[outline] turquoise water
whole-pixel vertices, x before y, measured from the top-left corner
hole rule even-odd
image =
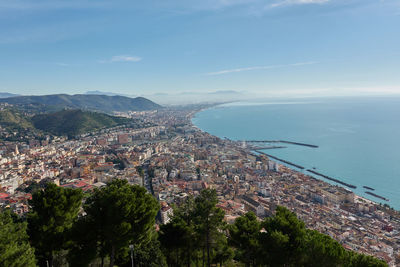
[[[193,123],[201,129],[221,138],[225,137],[235,140],[286,140],[318,145],[319,149],[300,146],[282,144],[288,148],[281,149],[265,150],[265,152],[309,168],[315,167],[317,171],[357,186],[354,192],[369,199],[379,202],[386,203],[399,210],[400,202],[400,97],[366,97],[362,98],[309,99],[295,100],[283,100],[266,103],[245,102],[229,104],[220,106],[200,112],[193,118]],[[389,198],[389,203],[365,194],[364,185],[375,188],[374,193]]]

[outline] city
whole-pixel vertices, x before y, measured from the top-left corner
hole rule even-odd
[[[117,115],[135,119],[140,118],[144,123],[142,128],[134,128],[128,125],[123,125],[84,134],[71,139],[49,135],[40,140],[31,139],[27,142],[7,141],[1,142],[0,161],[0,207],[9,207],[22,217],[29,211],[28,201],[32,196],[33,188],[43,187],[48,181],[65,188],[79,188],[86,192],[104,186],[113,179],[126,179],[129,183],[144,186],[162,204],[157,223],[162,224],[168,223],[173,213],[172,207],[186,199],[188,195],[197,196],[202,189],[215,189],[218,197],[218,206],[225,211],[225,221],[232,224],[237,217],[251,210],[261,219],[272,215],[278,205],[283,206],[296,213],[308,228],[317,230],[330,236],[342,244],[346,249],[378,257],[392,266],[400,265],[400,216],[399,212],[361,197],[342,187],[336,186],[289,168],[253,151],[241,142],[218,138],[200,130],[191,124],[191,119],[195,113],[208,106],[189,106],[182,108],[168,108],[155,111],[121,112]]]

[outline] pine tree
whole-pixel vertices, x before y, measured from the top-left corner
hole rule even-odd
[[[195,199],[194,216],[195,226],[195,230],[199,236],[199,243],[202,247],[203,251],[203,266],[206,258],[207,262],[207,266],[210,267],[212,260],[211,258],[213,249],[216,248],[218,243],[216,242],[219,238],[223,238],[223,231],[225,226],[224,217],[224,211],[216,206],[218,202],[217,196],[215,190],[206,189],[201,191],[200,195]]]
[[[83,195],[81,189],[71,189],[59,187],[53,183],[49,183],[43,191],[38,191],[34,193],[30,202],[31,207],[31,211],[28,215],[28,231],[31,242],[35,249],[36,256],[39,261],[39,265],[46,266],[46,261],[48,261],[49,267],[53,266],[53,260],[56,253],[67,247],[69,239],[69,232],[73,224],[77,219],[78,213],[81,206]]]
[[[15,222],[11,213],[8,209],[5,211],[0,211],[0,266],[15,267],[30,267],[36,266],[36,261],[33,248],[30,245],[28,241],[28,236],[26,232],[26,227],[27,227],[25,222]]]
[[[236,258],[237,260],[246,264],[246,266],[258,266],[258,255],[260,251],[260,242],[259,244],[260,236],[261,224],[258,220],[256,216],[253,212],[249,212],[244,215],[236,219],[234,224],[229,228],[229,242],[232,246],[236,248]]]
[[[95,190],[92,196],[87,199],[84,209],[87,214],[85,217],[85,222],[88,226],[89,235],[93,236],[96,242],[97,252],[102,259],[108,255],[110,259],[110,267],[114,266],[116,254],[120,249],[125,248],[132,244],[139,246],[144,243],[149,242],[151,238],[151,231],[155,223],[155,217],[159,209],[159,206],[155,198],[148,193],[145,188],[135,185],[131,185],[125,180],[116,179],[109,183],[105,187]]]

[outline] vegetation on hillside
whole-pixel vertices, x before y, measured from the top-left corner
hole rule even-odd
[[[130,120],[126,118],[111,116],[106,114],[77,110],[64,110],[58,112],[47,114],[42,114],[32,117],[33,124],[37,129],[57,135],[63,135],[74,136],[104,128],[112,127],[130,122]]]
[[[35,262],[36,262],[33,248],[31,246],[28,241],[28,236],[26,232],[26,222],[18,222],[16,215],[12,214],[9,210],[4,210],[6,211],[0,212],[0,266],[17,267],[25,266],[30,267],[36,266]]]
[[[33,129],[34,127],[29,119],[20,112],[19,110],[15,109],[2,109],[4,110],[0,110],[0,126],[3,128],[12,130],[27,129]]]
[[[73,189],[65,189],[49,183],[45,189],[34,192],[31,204],[31,210],[27,217],[30,243],[34,247],[38,266],[88,266],[92,264],[99,266],[131,266],[132,262],[137,266],[262,266],[290,266],[375,267],[388,266],[384,262],[375,258],[346,250],[336,241],[328,236],[312,230],[306,229],[304,223],[297,218],[295,214],[283,207],[278,207],[275,215],[261,221],[251,211],[237,218],[234,224],[228,226],[224,220],[224,211],[215,205],[218,201],[215,190],[205,189],[196,198],[190,197],[174,210],[174,214],[169,223],[161,226],[159,231],[155,231],[155,220],[159,207],[157,200],[142,187],[128,184],[127,180],[114,180],[102,188],[94,190],[82,206],[82,191]],[[34,266],[33,251],[26,240],[25,223],[13,222],[10,215],[7,211],[0,214],[0,264],[24,261],[26,266]],[[5,232],[16,233],[10,239]],[[22,255],[17,260],[15,255]]]

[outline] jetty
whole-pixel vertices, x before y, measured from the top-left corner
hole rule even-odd
[[[320,173],[313,170],[307,169],[307,171],[316,175],[324,178],[337,183],[356,190],[357,186],[344,182],[335,178],[330,177],[326,175]]]
[[[302,169],[306,169],[304,167],[294,163],[287,161],[271,155],[258,150],[255,150],[255,152],[268,156],[268,157],[284,163],[295,167],[304,170]]]
[[[283,143],[290,144],[294,145],[303,146],[314,148],[318,148],[320,146],[309,144],[297,142],[288,141],[284,140],[244,140],[240,142],[255,143]]]
[[[375,189],[368,186],[364,186],[362,187],[368,190],[374,191]]]
[[[249,148],[252,150],[262,150],[266,149],[264,150],[271,149],[277,149],[288,148],[285,146],[265,146],[261,147],[257,146],[250,146]]]
[[[372,192],[366,191],[365,192],[365,193],[373,196],[377,198],[381,199],[385,201],[389,201],[390,200],[382,196],[376,194]]]

